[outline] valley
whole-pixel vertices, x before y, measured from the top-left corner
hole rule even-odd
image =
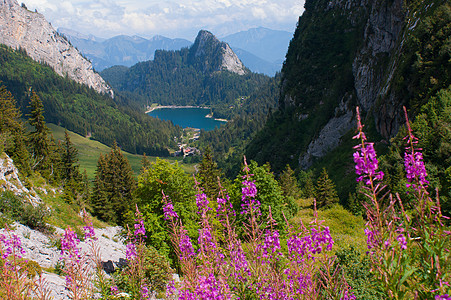
[[[65,27],[56,30],[43,14],[13,0],[0,0],[0,228],[0,299],[45,300],[52,294],[55,300],[120,299],[248,299],[339,299],[358,300],[405,299],[451,299],[451,48],[451,4],[445,0],[306,0],[293,32],[246,25],[245,19],[258,16],[271,17],[275,9],[279,16],[295,8],[280,10],[284,0],[258,7],[259,3],[224,1],[206,4],[206,18],[198,18],[209,29],[197,28],[194,42],[177,37],[120,35],[104,38]],[[67,24],[82,17],[104,23],[105,31],[125,23],[131,28],[172,24],[203,10],[203,5],[174,2],[143,5],[129,17],[133,7],[115,1],[84,3],[87,9],[104,8],[90,15],[68,14]],[[210,24],[228,18],[222,30]],[[45,12],[60,22],[54,11],[45,6]],[[176,19],[159,19],[175,12]],[[222,14],[211,17],[218,5]],[[68,12],[56,1],[61,14]],[[78,1],[69,4],[81,11]],[[232,27],[244,29],[231,34]],[[239,21],[231,17],[239,11]]]

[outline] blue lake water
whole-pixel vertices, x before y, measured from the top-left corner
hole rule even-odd
[[[218,127],[226,122],[216,120],[212,118],[206,118],[206,115],[210,113],[210,109],[202,108],[163,108],[159,109],[156,109],[147,114],[152,117],[157,118],[164,120],[169,120],[173,122],[173,124],[178,125],[184,128],[189,127],[203,129],[207,131],[212,130]]]

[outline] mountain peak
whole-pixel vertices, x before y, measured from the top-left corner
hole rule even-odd
[[[240,75],[244,75],[248,72],[240,60],[227,43],[219,41],[211,32],[202,29],[198,34],[194,43],[190,50],[191,57],[195,64],[199,65],[203,68],[204,72],[227,71]]]

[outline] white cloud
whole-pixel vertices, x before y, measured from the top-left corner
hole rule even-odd
[[[169,37],[181,37],[193,40],[199,29],[207,29],[218,35],[224,35],[258,26],[262,26],[274,29],[294,30],[298,17],[303,11],[303,0],[281,0],[277,1],[259,0],[169,0],[165,1],[155,0],[19,0],[26,3],[29,9],[36,9],[40,12],[56,27],[66,27],[87,34],[92,34],[103,37],[108,37],[121,34],[133,35],[135,34],[148,37],[158,34],[165,35]]]

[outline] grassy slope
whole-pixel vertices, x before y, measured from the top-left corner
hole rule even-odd
[[[98,159],[100,154],[105,154],[111,151],[109,147],[99,142],[90,139],[69,131],[69,134],[71,141],[77,149],[79,153],[79,158],[80,170],[82,171],[86,169],[90,181],[94,179]],[[123,153],[129,161],[133,171],[136,175],[140,173],[142,156],[133,154],[123,151]],[[64,140],[64,133],[65,129],[54,124],[48,123],[48,126],[52,132],[55,139],[58,140]],[[183,170],[188,173],[194,173],[194,164],[183,164],[179,162]],[[150,161],[155,161],[157,157],[148,157]],[[175,161],[175,158],[164,158],[173,161]]]

